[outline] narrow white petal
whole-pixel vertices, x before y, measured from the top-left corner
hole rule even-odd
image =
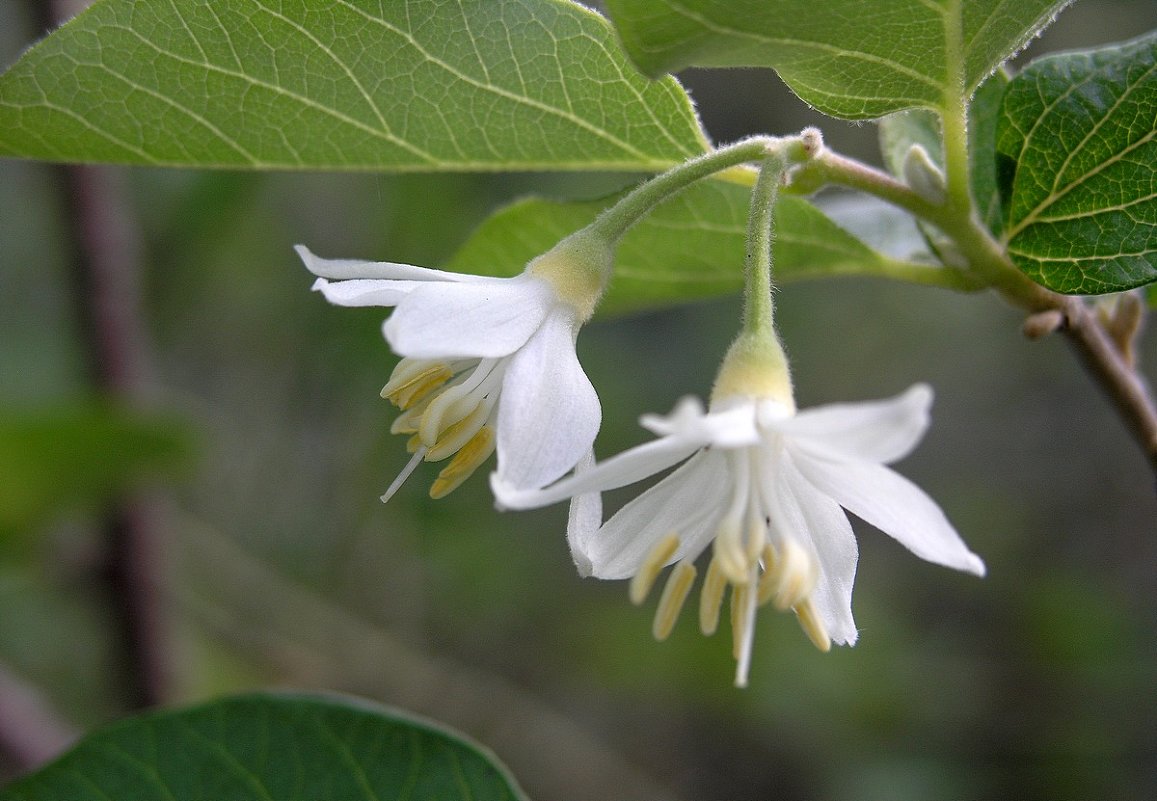
[[[657,415],[644,415],[640,421],[642,426],[661,436],[674,435],[690,440],[709,442],[719,447],[728,448],[743,447],[759,443],[760,435],[756,423],[754,404],[748,403],[729,409],[704,412],[701,402],[695,397],[687,397],[680,400],[670,415],[665,417]]]
[[[658,542],[673,531],[680,537],[680,545],[671,561],[698,555],[711,540],[724,510],[729,478],[726,460],[721,452],[710,450],[698,453],[660,482],[623,507],[587,541],[584,554],[591,564],[596,578],[619,579],[632,576]]]
[[[343,259],[326,259],[318,257],[303,245],[296,245],[295,250],[311,273],[324,278],[337,280],[354,279],[383,279],[388,280],[466,282],[493,280],[478,276],[430,269],[407,264]]]
[[[410,292],[383,326],[385,337],[396,353],[413,358],[494,357],[509,355],[524,345],[549,314],[555,299],[553,289],[545,282],[534,279],[489,279],[468,284],[428,283]]]
[[[969,550],[935,501],[914,484],[890,469],[881,465],[860,461],[834,462],[797,451],[795,461],[801,472],[817,489],[826,494],[846,509],[894,538],[918,556],[931,562],[983,576],[986,570],[981,559]]]
[[[602,523],[602,501],[600,492],[589,492],[576,495],[572,498],[568,515],[567,538],[576,567],[580,575],[584,577],[591,575],[592,566],[586,556],[586,544]],[[584,456],[575,467],[575,474],[579,475],[593,468],[595,461],[593,447]]]
[[[332,282],[319,277],[313,285],[312,290],[322,292],[328,301],[336,305],[351,307],[380,306],[394,306],[404,298],[414,289],[422,284],[418,282],[369,279],[354,279],[336,282]]]
[[[676,437],[664,437],[620,453],[584,471],[576,473],[542,489],[519,489],[505,482],[496,474],[491,475],[491,485],[500,509],[523,509],[540,508],[585,493],[606,491],[628,485],[665,470],[686,459],[706,443],[682,440]]]
[[[497,422],[497,474],[501,483],[523,489],[543,487],[571,470],[591,448],[601,422],[601,410],[597,394],[578,361],[574,345],[575,322],[568,314],[556,313],[548,316],[539,329],[510,360],[503,379]]]
[[[804,525],[801,535],[809,540],[819,563],[819,577],[811,599],[830,639],[839,644],[854,645],[858,636],[852,612],[852,593],[858,558],[858,546],[849,520],[840,505],[812,485],[798,470],[790,453],[785,453],[780,465],[782,473],[780,498],[795,505]]]
[[[909,454],[925,433],[929,424],[933,392],[927,384],[916,384],[904,393],[891,399],[853,404],[835,404],[807,409],[778,424],[776,428],[792,438],[799,447],[840,458],[851,458],[882,463],[894,462]]]

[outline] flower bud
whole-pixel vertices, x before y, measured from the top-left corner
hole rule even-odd
[[[938,205],[943,204],[946,198],[945,178],[943,172],[932,160],[925,148],[919,144],[913,144],[906,153],[902,166],[902,172],[905,182],[927,202]]]

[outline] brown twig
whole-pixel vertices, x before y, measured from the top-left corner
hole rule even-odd
[[[1065,297],[1060,300],[1060,307],[1065,317],[1064,332],[1089,372],[1093,375],[1110,399],[1146,454],[1153,469],[1157,474],[1157,408],[1147,385],[1126,354],[1119,349],[1096,315],[1079,298]]]

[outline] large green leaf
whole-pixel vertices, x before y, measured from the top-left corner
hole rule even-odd
[[[132,801],[150,799],[169,801],[433,801],[518,801],[525,798],[512,779],[490,754],[456,734],[393,711],[350,700],[290,695],[256,695],[216,701],[195,708],[150,714],[116,723],[83,739],[70,753],[0,792],[0,801]]]
[[[568,0],[334,0],[255,0],[246,3],[223,0],[101,0],[31,49],[0,80],[0,154],[55,160],[208,167],[416,170],[660,169],[706,149],[705,140],[687,95],[673,79],[651,84],[633,70],[604,19]]]
[[[1016,77],[1005,92],[996,141],[998,173],[1009,253],[1018,266],[1035,280],[1061,293],[1096,294],[1128,289],[1157,280],[1157,33],[1124,45],[1041,58]]]
[[[742,288],[746,225],[751,188],[718,180],[698,183],[657,208],[623,238],[616,254],[614,277],[599,313],[614,314],[651,309],[738,292]],[[775,281],[780,282],[834,275],[875,275],[936,284],[941,271],[932,266],[897,261],[866,246],[801,197],[781,196],[776,206]],[[551,248],[559,239],[591,222],[613,199],[579,202],[562,202],[533,198],[517,202],[501,210],[481,225],[450,261],[449,270],[504,276],[518,274],[531,258]]]
[[[1069,0],[775,0],[607,0],[607,6],[628,51],[646,74],[657,75],[689,66],[758,66],[774,68],[799,96],[830,116],[865,120],[909,108],[943,108],[962,90],[972,92],[1000,64],[1043,28]]]

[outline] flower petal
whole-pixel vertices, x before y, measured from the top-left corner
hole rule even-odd
[[[531,338],[510,360],[503,379],[497,422],[498,446],[497,474],[500,482],[521,489],[543,487],[572,469],[591,448],[601,422],[601,410],[597,394],[578,361],[574,346],[575,322],[569,314],[558,312],[548,316]]]
[[[921,439],[931,421],[929,412],[933,397],[932,389],[926,384],[916,384],[899,396],[886,400],[849,404],[834,404],[805,410],[776,425],[776,429],[791,437],[798,446],[814,453],[881,463],[890,463],[905,457]]]
[[[555,295],[550,285],[538,279],[520,277],[511,279],[494,278],[468,283],[427,283],[415,289],[404,299],[383,326],[385,337],[393,349],[401,355],[415,358],[494,357],[509,355],[527,343],[553,308]]]
[[[296,245],[295,250],[309,271],[322,278],[338,280],[355,279],[401,280],[427,282],[432,281],[457,282],[473,282],[491,280],[481,276],[436,270],[406,264],[343,259],[324,259],[317,256],[303,245]]]
[[[701,402],[696,398],[688,396],[678,402],[669,416],[645,415],[640,420],[642,426],[660,436],[677,436],[689,441],[709,442],[722,448],[736,448],[754,445],[760,441],[760,434],[755,424],[755,409],[753,404],[745,403],[737,407],[716,411],[704,412]]]
[[[680,537],[680,545],[670,562],[700,553],[713,538],[720,519],[724,513],[730,474],[723,454],[713,449],[698,452],[670,475],[623,507],[587,541],[584,555],[592,565],[594,576],[604,579],[621,579],[633,576],[658,542],[673,531]]]
[[[983,576],[986,569],[981,559],[969,550],[937,504],[917,486],[890,469],[881,465],[861,461],[835,462],[797,451],[795,462],[802,474],[821,492],[826,494],[846,509],[891,536],[918,556],[928,561]]]
[[[852,593],[858,558],[858,546],[849,520],[840,505],[816,488],[799,472],[790,453],[785,453],[780,463],[781,475],[779,496],[783,502],[795,505],[805,533],[819,561],[819,577],[811,598],[818,614],[832,640],[839,644],[854,645],[858,635],[852,612]]]
[[[313,291],[321,291],[328,301],[336,305],[351,307],[380,306],[394,306],[398,303],[417,287],[423,285],[422,282],[369,279],[354,279],[336,282],[332,282],[319,277],[312,287]]]
[[[600,492],[588,492],[573,496],[568,514],[567,538],[579,575],[585,577],[590,575],[592,566],[585,555],[587,542],[602,524],[602,501]],[[593,468],[595,461],[593,447],[584,456],[575,467],[575,474],[579,475]]]
[[[511,509],[524,509],[539,508],[585,493],[604,491],[626,486],[663,471],[686,459],[707,442],[686,441],[676,437],[665,437],[630,449],[582,471],[576,469],[575,474],[542,489],[519,489],[502,480],[496,473],[491,475],[491,486],[500,508]]]

